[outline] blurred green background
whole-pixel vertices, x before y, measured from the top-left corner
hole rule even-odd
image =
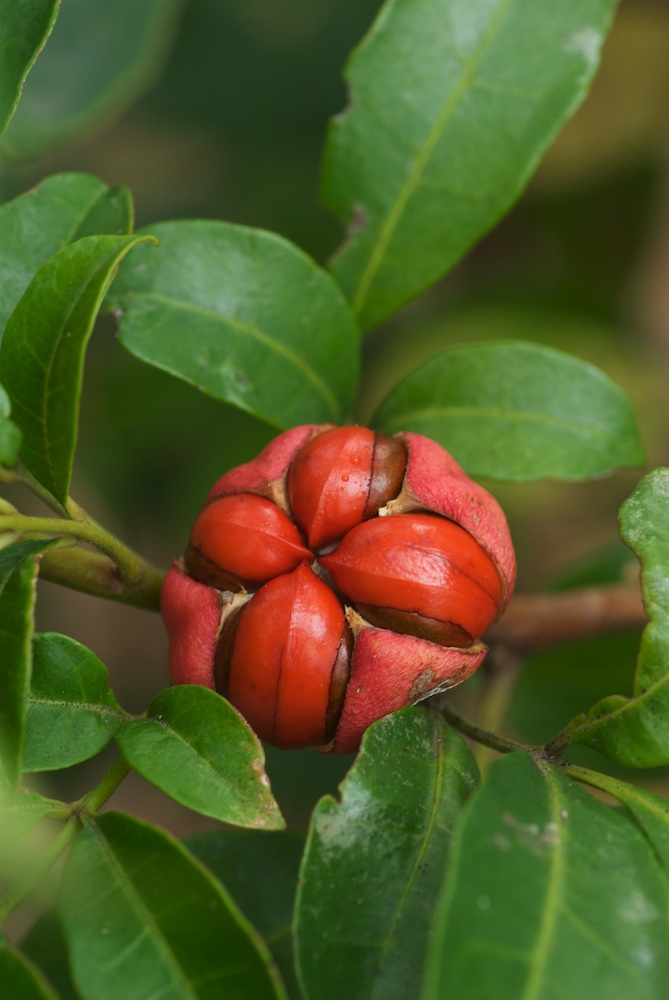
[[[318,204],[319,162],[327,121],[347,104],[342,65],[381,5],[373,0],[116,0],[67,0],[52,37],[27,82],[23,100],[1,146],[0,192],[5,201],[57,171],[82,170],[133,190],[138,225],[179,217],[219,218],[278,231],[324,262],[343,236],[338,222]],[[446,345],[472,339],[523,338],[561,348],[598,365],[627,391],[636,408],[650,467],[669,462],[667,387],[669,333],[669,10],[665,0],[622,0],[593,92],[544,160],[519,204],[447,278],[368,337],[359,408],[363,419],[402,375]],[[83,506],[157,564],[166,566],[185,544],[191,521],[211,484],[228,468],[252,457],[274,433],[273,429],[135,361],[117,345],[109,319],[102,321],[89,349],[73,494]],[[616,509],[640,478],[639,469],[587,484],[489,485],[508,512],[519,555],[519,589],[529,591],[591,567],[593,580],[617,578],[626,551],[617,540]],[[158,617],[42,584],[39,599],[39,628],[65,632],[90,646],[108,665],[120,701],[130,710],[139,712],[166,682],[166,642]],[[630,691],[636,639],[608,640],[535,658],[524,671],[514,702],[509,733],[541,742],[602,694]],[[349,763],[308,753],[270,753],[269,772],[280,803],[292,823],[303,823],[318,793],[333,789]],[[163,822],[180,834],[208,825],[153,794],[138,780],[120,791],[112,805],[148,815],[163,809]],[[86,788],[93,764],[73,769],[68,778],[73,795]],[[476,681],[459,698],[475,713]]]

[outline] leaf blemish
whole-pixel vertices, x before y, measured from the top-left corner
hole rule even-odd
[[[598,61],[603,41],[602,33],[592,27],[586,27],[572,34],[565,40],[564,47],[565,51],[583,56],[589,70],[594,69]]]
[[[509,813],[505,813],[502,818],[503,823],[515,831],[518,844],[527,849],[537,857],[541,857],[557,846],[560,840],[561,830],[557,823],[549,820],[542,829],[537,823],[526,824],[518,820]]]
[[[354,235],[365,230],[368,222],[368,214],[365,208],[359,204],[352,205],[352,214],[351,219],[347,227],[347,235],[349,238]]]

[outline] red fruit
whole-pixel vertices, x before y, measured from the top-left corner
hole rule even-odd
[[[468,646],[497,618],[501,600],[501,587],[497,570],[489,557],[471,535],[453,522],[430,514],[404,514],[374,519],[352,529],[333,552],[320,560],[345,598],[370,622],[447,645]]]
[[[297,528],[286,514],[270,501],[252,494],[240,493],[215,499],[204,508],[194,523],[185,557],[185,569],[195,579],[221,590],[238,590],[259,585],[280,574],[291,571],[305,559],[311,560],[312,556]]]
[[[346,623],[342,607],[330,588],[314,574],[305,562],[296,569],[265,584],[224,629],[219,645],[216,673],[216,687],[244,716],[261,739],[283,748],[323,746],[332,739],[341,710],[349,670]]]
[[[299,450],[289,467],[287,481],[289,503],[294,517],[304,532],[312,549],[320,549],[339,539],[350,529],[360,522],[377,514],[378,510],[399,493],[406,464],[406,449],[399,441],[361,426],[331,428],[313,437]]]
[[[173,683],[200,683],[217,689],[235,704],[263,740],[285,748],[312,745],[338,753],[355,751],[367,726],[392,711],[417,702],[464,680],[478,667],[487,650],[478,639],[509,602],[515,581],[515,556],[504,514],[492,496],[469,478],[442,446],[421,435],[402,433],[390,438],[362,428],[305,425],[280,434],[254,460],[228,472],[217,482],[195,524],[184,563],[177,561],[166,577],[160,602],[170,637],[170,671]]]

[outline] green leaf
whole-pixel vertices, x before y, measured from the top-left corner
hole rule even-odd
[[[434,908],[445,873],[451,833],[462,806],[475,787],[478,771],[468,748],[442,720],[419,708],[406,709],[378,722],[367,731],[357,763],[341,785],[341,804],[330,797],[323,798],[314,812],[302,868],[296,904],[295,930],[298,973],[305,999],[374,998],[405,1000],[416,994],[424,964]]]
[[[103,235],[125,236],[132,232],[134,221],[134,206],[130,190],[124,184],[111,187],[106,187],[92,204],[86,214],[81,217],[77,228],[69,242],[73,242],[86,236]],[[64,178],[83,175],[59,175]]]
[[[632,696],[612,695],[596,703],[587,714],[575,717],[555,741],[589,745],[619,764],[635,767],[651,767],[669,764],[669,469],[657,469],[644,478],[620,509],[620,527],[622,538],[642,562],[642,587],[644,603],[651,621],[644,631],[635,674]]]
[[[56,816],[62,818],[68,807],[61,801],[44,797],[36,792],[20,791],[11,792],[0,787],[0,858],[4,855],[6,846],[10,843],[14,843],[21,839],[43,818],[49,816]]]
[[[81,173],[66,173],[52,176],[33,189],[0,207],[0,271],[2,278],[0,285],[0,333],[38,268],[55,253],[82,236],[108,233],[120,235],[132,229],[132,205],[126,188],[111,188],[93,176]]]
[[[12,1000],[59,1000],[58,996],[37,967],[16,949],[0,946],[0,982],[4,996]]]
[[[155,251],[140,250],[121,271],[109,301],[120,314],[122,344],[137,357],[190,383],[207,394],[247,411],[282,429],[304,422],[339,421],[352,405],[358,375],[359,351],[357,332],[345,302],[332,278],[296,247],[274,234],[216,221],[176,221],[151,227],[161,246]]]
[[[609,793],[625,806],[650,843],[666,873],[669,877],[669,802],[664,798],[625,782],[603,775],[596,774],[589,783]],[[589,779],[592,773],[588,773]]]
[[[0,384],[0,464],[11,468],[16,462],[21,442],[21,433],[17,426],[8,419],[11,411],[9,398]]]
[[[61,910],[72,961],[73,976],[84,1000],[148,1000],[149,996],[175,1000],[215,1000],[219,997],[260,1000],[284,996],[263,942],[234,906],[222,886],[172,837],[132,817],[108,812],[86,827],[74,844],[63,873]]]
[[[405,429],[427,435],[439,441],[471,475],[519,481],[535,480],[544,476],[567,479],[582,479],[643,462],[643,453],[630,404],[621,390],[594,366],[559,351],[528,343],[511,341],[453,347],[444,350],[403,380],[378,409],[373,419],[374,424],[390,433]]]
[[[519,195],[545,149],[585,95],[595,71],[615,0],[592,0],[547,4],[529,0],[434,0],[430,4],[406,0],[386,2],[374,26],[348,62],[346,73],[352,93],[349,109],[332,123],[325,154],[323,192],[325,203],[350,224],[348,238],[332,267],[364,329],[378,323],[443,275],[487,229],[495,223]]]
[[[189,850],[224,884],[237,905],[264,939],[272,954],[291,998],[302,1000],[294,971],[291,923],[300,862],[305,840],[304,833],[292,830],[268,833],[248,830],[224,830],[194,836],[185,842]]]
[[[42,540],[18,542],[0,551],[0,647],[2,651],[2,696],[0,700],[0,780],[14,788],[20,776],[31,671],[31,644],[33,629],[33,612],[35,595],[36,557],[50,542]]]
[[[451,869],[434,928],[423,1000],[478,1000],[493,996],[498,1000],[540,1000],[567,996],[574,1000],[630,1000],[662,1000],[669,970],[667,894],[667,879],[642,833],[626,816],[591,797],[549,765],[523,754],[513,754],[494,762],[479,793],[473,797],[456,834],[451,857]]]
[[[56,989],[61,1000],[81,1000],[81,995],[76,991],[71,978],[66,944],[60,920],[54,910],[46,910],[33,925],[21,942],[21,949],[44,973]]]
[[[148,718],[131,722],[118,734],[117,741],[126,760],[132,768],[172,798],[191,809],[224,822],[265,829],[278,829],[285,825],[272,795],[264,768],[264,755],[260,743],[235,709],[215,692],[197,685],[184,685],[166,689],[153,700],[148,710]]]
[[[68,767],[96,755],[112,740],[127,718],[110,689],[107,670],[98,658],[87,648],[69,637],[53,633],[42,633],[35,636],[33,642],[33,664],[30,701],[26,724],[23,767],[26,772],[53,770]]]
[[[58,12],[59,0],[23,0],[19,3],[14,0],[0,0],[0,22],[2,29],[0,36],[0,134],[4,131],[17,106],[25,79],[53,27]]]
[[[8,321],[0,351],[0,377],[11,399],[14,418],[23,435],[21,458],[36,479],[60,502],[67,500],[77,433],[79,404],[85,351],[100,304],[110,284],[119,261],[131,249],[147,237],[125,236],[88,236],[61,250],[41,266]]]
[[[172,40],[177,16],[183,6],[181,0],[117,0],[112,4],[99,0],[68,0],[64,4],[51,38],[27,83],[20,110],[6,136],[4,146],[13,157],[31,156],[93,128],[98,129],[139,96],[160,72]],[[16,0],[5,0],[6,5],[16,5]]]
[[[21,789],[13,792],[0,786],[0,896],[6,893],[12,894],[19,886],[32,883],[37,858],[52,844],[54,836],[62,829],[62,822],[70,817],[70,809],[65,803],[43,797],[37,793]],[[43,887],[37,884],[38,891]]]

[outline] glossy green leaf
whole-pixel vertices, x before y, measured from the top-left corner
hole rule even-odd
[[[41,184],[0,207],[0,271],[2,278],[0,285],[0,333],[37,270],[49,257],[82,236],[104,234],[121,235],[131,230],[133,211],[127,188],[111,188],[93,176],[81,173],[64,173],[47,178]]]
[[[620,509],[620,528],[623,539],[638,556],[642,564],[642,587],[644,604],[651,620],[643,633],[631,697],[613,695],[596,703],[586,715],[580,715],[573,719],[563,734],[565,742],[587,744],[618,763],[634,767],[650,767],[669,764],[669,469],[658,469],[646,476]]]
[[[403,380],[379,408],[373,419],[374,424],[390,433],[405,429],[437,439],[464,467],[470,475],[520,481],[532,480],[547,476],[566,479],[582,479],[643,462],[643,453],[630,404],[622,391],[597,368],[570,355],[545,347],[523,342],[499,342],[447,348]]]
[[[372,998],[404,1000],[417,994],[437,898],[444,878],[451,834],[462,806],[475,787],[478,770],[464,742],[439,719],[420,708],[406,709],[378,722],[367,731],[358,760],[341,786],[341,804],[326,796],[314,811],[302,868],[296,904],[295,931],[298,974],[305,1000]]]
[[[14,0],[0,0],[0,24],[2,28],[0,35],[0,134],[4,131],[16,108],[25,79],[53,27],[58,12],[59,0],[23,0],[19,3]]]
[[[346,72],[352,93],[349,109],[332,123],[325,155],[323,193],[325,202],[350,224],[348,238],[332,267],[363,328],[377,324],[444,274],[515,201],[546,148],[585,95],[598,63],[599,53],[615,0],[589,0],[547,4],[529,0],[434,0],[430,4],[406,0],[386,2],[374,26],[350,59]]]
[[[0,947],[0,985],[3,995],[9,1000],[59,1000],[58,996],[37,967],[26,957],[19,950],[7,947]]]
[[[10,411],[10,401],[4,389],[0,385],[0,464],[9,467],[13,466],[17,458],[21,442],[21,434],[17,426],[9,419]]]
[[[281,428],[304,422],[339,421],[352,405],[359,368],[358,336],[346,304],[333,279],[294,245],[274,234],[215,221],[176,221],[151,227],[160,244],[157,250],[143,248],[122,268],[109,301],[120,314],[122,344],[137,357],[182,379],[210,395],[248,411]]]
[[[31,645],[33,629],[33,612],[35,595],[36,557],[49,543],[41,540],[19,542],[0,550],[0,648],[2,652],[2,696],[0,700],[0,780],[12,787],[17,783],[20,773],[25,731],[25,722],[28,704],[31,664]]]
[[[74,242],[86,236],[103,235],[111,235],[122,236],[130,234],[133,228],[134,220],[134,206],[130,190],[124,184],[105,188],[83,216],[70,242]],[[64,178],[73,175],[59,175]]]
[[[601,775],[590,773],[593,785],[604,790],[613,796],[625,806],[647,838],[668,876],[669,876],[669,800],[625,782]]]
[[[58,252],[41,266],[9,319],[0,349],[0,378],[11,399],[13,416],[23,435],[21,458],[36,479],[60,502],[67,500],[77,433],[79,404],[85,351],[100,304],[110,284],[119,261],[135,246],[148,237],[122,236],[87,236]]]
[[[258,935],[240,914],[221,885],[172,837],[132,817],[108,812],[89,824],[75,842],[63,872],[61,911],[71,957],[73,976],[84,1000],[148,1000],[149,996],[173,1000],[218,1000],[222,997],[241,1000],[275,1000],[285,995],[275,975],[269,954]]]
[[[176,17],[182,6],[181,0],[117,0],[112,4],[102,0],[68,0],[63,6],[51,38],[27,82],[19,111],[7,133],[4,146],[14,156],[29,156],[92,128],[99,129],[105,121],[118,114],[150,84],[160,70],[173,36]],[[5,0],[7,4],[16,6],[16,0]]]
[[[110,689],[107,669],[89,649],[69,637],[53,633],[42,633],[35,636],[33,642],[33,662],[30,701],[27,717],[22,769],[27,772],[52,770],[68,767],[96,755],[112,740],[127,718]]]
[[[304,834],[294,830],[268,833],[248,830],[225,830],[195,835],[185,842],[189,850],[224,884],[237,905],[264,939],[273,956],[291,999],[302,1000],[294,970],[292,936],[292,914],[300,862],[305,840]]]
[[[480,1000],[493,996],[498,1000],[542,1000],[550,998],[625,1000],[663,1000],[669,971],[667,881],[655,855],[637,826],[620,812],[594,799],[555,769],[524,754],[512,754],[493,763],[486,781],[468,807],[453,844],[450,874],[434,928],[423,1000]]]
[[[117,741],[129,765],[172,798],[191,809],[225,822],[264,829],[278,829],[285,825],[272,795],[264,768],[264,755],[260,743],[236,710],[215,692],[197,685],[183,685],[166,689],[153,700],[148,710],[148,718],[131,722],[118,734]]]

